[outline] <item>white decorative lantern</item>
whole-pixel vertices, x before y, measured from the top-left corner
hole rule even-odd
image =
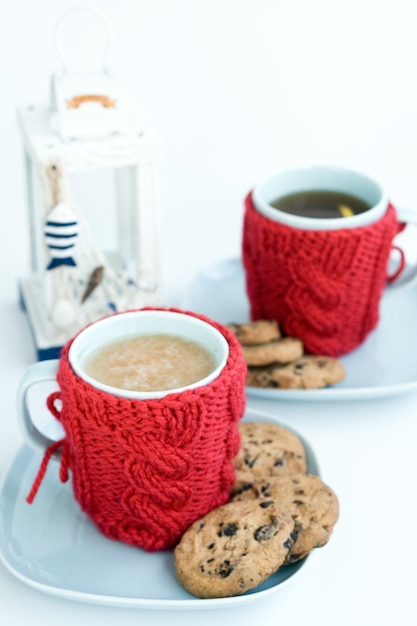
[[[161,146],[160,138],[142,109],[122,87],[116,77],[105,68],[96,73],[70,74],[60,45],[59,22],[56,32],[56,45],[64,64],[64,70],[52,76],[51,106],[35,106],[19,109],[18,114],[25,152],[31,255],[31,274],[20,282],[21,304],[27,312],[39,359],[52,358],[58,355],[65,342],[85,324],[113,311],[160,304],[158,237],[159,168]],[[101,210],[93,205],[102,202],[103,182],[107,185],[110,179],[114,182],[115,206]],[[84,189],[88,190],[89,199],[78,202],[74,193],[79,175],[84,178]],[[111,249],[103,249],[99,236],[106,228],[111,234]],[[111,41],[111,30],[106,18],[96,11],[91,11],[105,23],[107,35],[106,55]],[[96,202],[93,193],[94,184],[98,185]]]

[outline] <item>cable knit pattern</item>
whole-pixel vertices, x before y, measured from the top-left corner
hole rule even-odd
[[[336,357],[349,352],[361,344],[378,323],[380,298],[387,279],[387,266],[393,239],[404,226],[397,221],[395,209],[391,204],[384,217],[371,225],[353,229],[342,229],[334,231],[312,231],[296,229],[270,220],[256,211],[250,192],[245,201],[245,209],[242,250],[246,279],[246,287],[251,309],[251,319],[276,319],[286,335],[299,337],[304,343],[306,351]]]
[[[68,353],[72,340],[63,349],[57,376],[61,392],[50,399],[52,413],[61,421],[65,432],[62,458],[71,471],[74,495],[82,508],[106,536],[152,551],[173,547],[188,526],[203,514],[227,501],[235,477],[231,459],[237,454],[240,442],[237,424],[244,412],[245,401],[244,386],[246,368],[238,342],[228,329],[202,316],[186,312],[215,326],[226,338],[229,344],[229,358],[220,376],[207,386],[169,395],[162,399],[136,400],[114,397],[94,388],[75,375],[68,360]],[[63,404],[60,411],[57,400]]]

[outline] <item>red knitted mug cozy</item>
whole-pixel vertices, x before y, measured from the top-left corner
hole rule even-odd
[[[361,344],[379,320],[379,302],[386,282],[397,277],[404,265],[404,257],[401,251],[401,265],[394,276],[387,277],[387,266],[394,238],[405,226],[397,221],[395,208],[390,204],[384,216],[377,222],[359,228],[330,231],[312,231],[293,228],[268,219],[256,210],[250,193],[245,200],[242,250],[246,279],[246,288],[249,300],[252,319],[276,319],[286,335],[298,337],[303,341],[306,351],[335,357],[349,352]]]
[[[229,357],[220,375],[208,385],[178,393],[172,393],[160,399],[141,400],[116,397],[92,387],[73,372],[68,359],[71,339],[63,349],[57,374],[60,391],[49,395],[48,407],[64,428],[65,437],[48,450],[28,501],[32,501],[40,484],[49,458],[57,447],[62,446],[60,478],[67,480],[67,467],[71,471],[74,496],[82,508],[106,536],[152,551],[173,547],[189,525],[204,514],[228,500],[234,479],[233,459],[238,452],[240,441],[237,425],[244,412],[246,367],[238,341],[229,330],[203,316],[174,309],[164,309],[196,317],[212,325],[223,334],[229,344]]]

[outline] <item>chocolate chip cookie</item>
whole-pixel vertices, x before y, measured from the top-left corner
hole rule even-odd
[[[227,597],[241,594],[257,586],[276,571],[284,562],[293,543],[295,536],[293,532],[294,522],[289,515],[279,512],[271,501],[265,500],[231,502],[213,510],[189,527],[175,549],[175,564],[178,581],[193,595],[203,598]]]
[[[286,364],[300,358],[303,354],[303,344],[298,338],[286,337],[281,339],[272,341],[266,343],[254,345],[242,345],[243,356],[248,366],[263,366],[275,363]]]
[[[339,505],[337,497],[333,491],[317,476],[309,474],[298,474],[290,476],[274,477],[243,486],[240,492],[233,497],[233,501],[273,502],[278,509],[289,514],[294,521],[294,529],[297,534],[296,540],[290,549],[285,559],[285,564],[296,562],[311,552],[314,548],[324,546],[329,540],[339,515]]]
[[[249,368],[246,380],[247,386],[266,388],[297,389],[314,389],[328,386],[341,382],[345,377],[345,370],[342,364],[339,360],[325,356],[309,355],[305,355],[293,362],[285,365],[275,364],[268,367]]]
[[[266,343],[281,338],[281,332],[278,323],[272,320],[260,320],[244,323],[232,323],[227,326],[233,332],[240,343],[244,345],[250,345]]]
[[[233,492],[237,491],[245,484],[275,476],[279,476],[297,473],[305,473],[307,469],[306,454],[302,443],[296,434],[286,428],[273,423],[265,422],[241,422],[238,427],[241,438],[240,450],[233,460],[236,476]]]

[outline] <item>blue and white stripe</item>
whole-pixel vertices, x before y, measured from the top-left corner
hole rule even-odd
[[[48,214],[44,229],[45,242],[48,248],[51,258],[47,271],[63,265],[70,266],[77,266],[73,256],[75,247],[79,231],[79,225],[74,211],[60,201]]]

